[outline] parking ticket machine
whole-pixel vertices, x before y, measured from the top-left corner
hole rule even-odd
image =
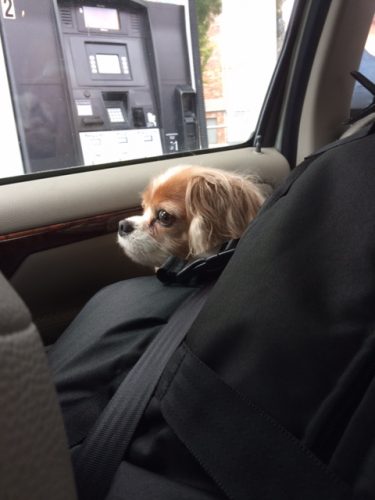
[[[36,2],[17,0],[14,19],[1,19],[3,44],[14,101],[16,121],[22,146],[26,171],[39,171],[49,167],[60,168],[78,165],[93,165],[195,149],[206,146],[205,128],[200,117],[204,117],[202,93],[200,86],[199,61],[195,43],[190,43],[194,36],[194,23],[189,23],[189,5],[161,1],[111,0],[99,3],[91,0],[40,0]]]

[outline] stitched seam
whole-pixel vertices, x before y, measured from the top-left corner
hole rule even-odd
[[[207,369],[209,369],[215,376],[238,396],[243,403],[252,408],[266,420],[270,424],[279,431],[301,451],[306,456],[339,486],[345,488],[349,492],[349,486],[323,463],[306,447],[294,436],[286,429],[263,410],[248,400],[237,390],[229,385],[222,379],[218,376],[219,375],[201,360],[186,346],[186,351],[200,364]]]
[[[228,492],[226,490],[219,478],[216,478],[215,474],[212,473],[209,467],[206,466],[197,456],[189,445],[185,441],[185,440],[179,437],[179,438],[183,443],[190,453],[201,467],[209,476],[214,482],[224,493],[230,500],[237,500]],[[182,421],[179,414],[176,408],[172,408],[172,406],[168,404],[168,412],[174,416],[180,423]],[[184,358],[186,356],[186,352],[185,354]]]
[[[183,344],[176,352],[181,356],[174,368],[164,377],[160,380],[155,392],[156,396],[159,400],[161,402],[165,396],[169,389],[182,363],[186,356],[187,352],[186,346]],[[173,360],[173,357],[169,363],[170,365]],[[165,374],[168,367],[167,367],[164,372]]]

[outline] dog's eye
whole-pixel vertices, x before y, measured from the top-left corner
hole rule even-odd
[[[157,213],[157,220],[164,226],[169,226],[172,224],[173,220],[173,216],[163,209],[160,209]]]

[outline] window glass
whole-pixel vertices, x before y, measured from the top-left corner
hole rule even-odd
[[[372,21],[372,22],[362,56],[361,62],[358,70],[367,80],[375,86],[375,16]],[[363,83],[357,82],[355,84],[352,98],[351,109],[351,118],[354,119],[361,117],[363,113],[363,111],[371,105],[375,96],[368,88],[366,88],[367,83],[365,80]],[[375,112],[375,107],[370,111]]]
[[[208,141],[210,145],[217,145],[218,141],[217,130],[217,118],[215,115],[214,117],[206,116],[207,129]]]
[[[248,140],[255,125],[283,40],[294,0],[147,0],[142,2],[113,0],[98,3],[92,0],[3,0],[0,21],[0,106],[2,117],[0,124],[0,142],[3,160],[0,169],[0,177],[5,177],[82,166],[89,167],[102,164],[237,144]]]

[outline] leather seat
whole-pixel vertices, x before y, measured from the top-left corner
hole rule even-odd
[[[0,453],[0,495],[2,500],[74,500],[76,496],[73,474],[61,415],[43,347],[38,332],[24,303],[0,272]]]

